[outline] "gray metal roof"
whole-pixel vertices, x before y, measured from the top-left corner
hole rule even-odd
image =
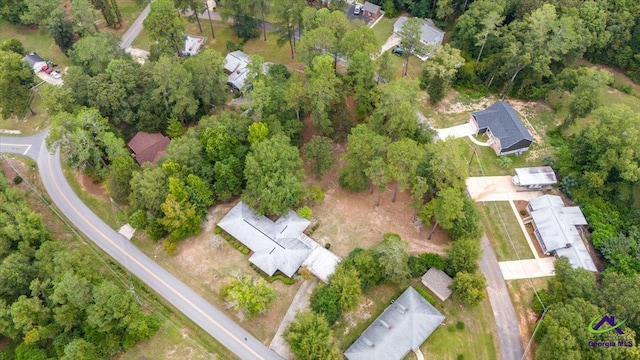
[[[588,252],[577,227],[583,225],[587,225],[587,222],[579,207],[565,207],[563,201],[559,196],[550,195],[549,194],[530,200],[530,211],[536,230],[536,235],[539,241],[543,243],[548,252],[555,251],[557,256],[566,256],[574,267],[580,267],[589,270],[596,271],[595,265]]]
[[[308,226],[310,222],[291,211],[287,215],[280,218],[275,222],[264,216],[257,215],[245,202],[238,202],[218,224],[221,228],[249,248],[254,254],[248,259],[271,277],[278,269],[287,276],[292,277],[311,252],[311,248],[298,238]]]
[[[24,57],[23,57],[22,61],[27,64],[28,64],[30,68],[34,70],[36,72],[40,71],[42,66],[46,65],[46,61],[42,58],[35,52],[32,52]]]
[[[186,36],[185,40],[185,44],[184,53],[192,56],[197,55],[203,45],[205,41],[205,38],[201,36],[188,35],[184,35]]]
[[[432,266],[422,277],[421,282],[430,290],[442,301],[444,301],[451,296],[452,292],[449,288],[449,286],[452,282],[452,278],[442,271]]]
[[[403,359],[409,351],[420,346],[442,322],[445,318],[439,311],[425,300],[413,287],[410,287],[387,308],[361,335],[343,354],[350,360],[386,360]]]
[[[551,185],[557,183],[556,175],[552,168],[548,166],[540,166],[542,167],[515,168],[516,175],[515,178],[514,183],[520,186],[543,185]]]
[[[507,148],[522,140],[534,141],[531,135],[522,122],[515,110],[507,103],[503,101],[498,101],[487,109],[472,113],[477,123],[480,130],[485,129],[489,129],[493,136],[500,139],[500,144],[502,148]]]
[[[445,33],[444,31],[436,27],[431,19],[425,19],[421,29],[421,41],[425,44],[429,45],[433,45],[442,43],[443,37]],[[404,24],[409,18],[405,16],[400,16],[394,24],[394,32],[399,34]]]

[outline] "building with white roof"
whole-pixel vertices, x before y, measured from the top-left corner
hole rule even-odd
[[[537,189],[548,188],[557,183],[557,179],[554,170],[548,166],[539,166],[541,167],[518,168],[515,169],[516,175],[512,179],[513,185],[524,187],[531,189]]]

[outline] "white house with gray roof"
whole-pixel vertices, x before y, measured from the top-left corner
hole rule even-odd
[[[513,184],[517,186],[529,189],[542,189],[549,188],[558,182],[554,170],[549,166],[541,166],[539,167],[515,168],[516,175],[512,179]]]
[[[504,101],[498,101],[487,109],[472,113],[471,120],[472,125],[477,129],[476,134],[485,134],[490,139],[486,142],[493,148],[497,155],[520,154],[527,150],[534,141],[532,136],[525,126],[517,113],[513,107]]]
[[[592,271],[597,271],[594,263],[582,239],[579,229],[580,226],[586,226],[587,222],[579,207],[575,206],[570,207],[566,207],[561,197],[554,195],[545,195],[530,200],[526,210],[530,213],[535,235],[544,253],[548,255],[555,254],[556,257],[565,256],[574,268],[582,268]]]
[[[435,26],[434,22],[430,19],[425,19],[421,28],[421,42],[425,45],[431,47],[442,44],[444,37],[445,32]],[[396,34],[400,35],[402,28],[407,20],[408,20],[408,16],[400,16],[394,24],[393,31]],[[428,58],[429,53],[421,55],[417,55],[417,57],[424,61]]]
[[[411,350],[416,349],[435,331],[445,318],[440,312],[423,298],[413,287],[409,287],[390,305],[384,311],[360,336],[344,353],[345,357],[350,360],[399,360],[404,358]]]
[[[306,266],[313,274],[326,283],[329,277],[334,271],[341,259],[323,247],[303,233],[310,223],[292,211],[275,221],[258,214],[244,202],[238,202],[217,225],[226,232],[245,245],[252,253],[248,260],[271,277],[277,270],[289,277],[293,276],[302,265]]]

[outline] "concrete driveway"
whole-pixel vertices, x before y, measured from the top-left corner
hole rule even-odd
[[[555,276],[554,267],[555,257],[546,257],[544,258],[499,262],[500,269],[505,280],[523,279]]]
[[[54,85],[59,86],[63,85],[63,81],[61,78],[59,79],[54,78],[54,77],[49,74],[48,74],[43,71],[38,71],[35,75],[39,78],[48,83]]]
[[[384,44],[382,45],[381,50],[381,54],[397,46],[401,43],[402,37],[395,33],[392,33]]]
[[[466,181],[467,189],[471,198],[476,202],[497,201],[522,200],[528,201],[544,194],[540,191],[518,191],[512,181],[512,176],[488,176],[486,177],[469,177]]]
[[[451,138],[458,138],[467,137],[476,133],[476,129],[470,122],[464,124],[442,129],[436,129],[438,135],[437,135],[439,139],[444,140]]]

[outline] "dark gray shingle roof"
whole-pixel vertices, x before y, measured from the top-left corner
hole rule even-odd
[[[498,101],[487,109],[473,113],[472,114],[476,120],[480,129],[489,129],[494,136],[500,139],[500,144],[503,149],[511,146],[522,140],[534,141],[531,135],[522,122],[515,110],[507,103],[503,101]]]
[[[420,346],[442,322],[445,317],[434,307],[425,300],[413,287],[410,287],[387,308],[361,335],[343,354],[350,360],[386,360],[403,359],[409,351]]]

